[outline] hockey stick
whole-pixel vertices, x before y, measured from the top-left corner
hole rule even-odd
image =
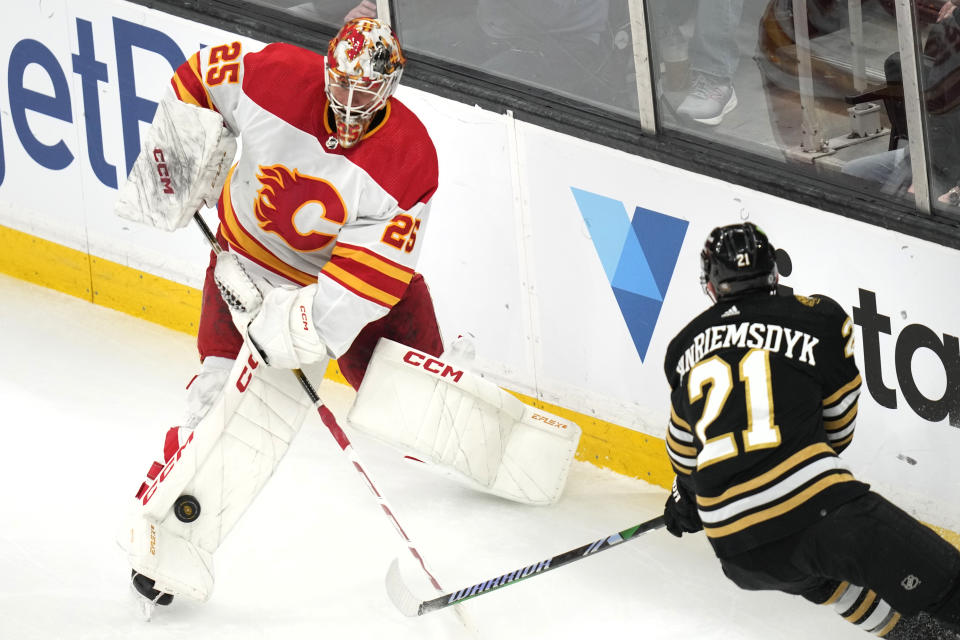
[[[386,585],[388,595],[396,607],[406,616],[414,617],[461,603],[466,600],[476,597],[588,557],[640,536],[645,533],[664,526],[664,516],[659,516],[604,538],[540,561],[430,600],[421,601],[416,598],[400,576],[398,559],[394,559],[387,572]]]
[[[415,558],[437,592],[443,593],[443,589],[431,572],[427,569],[424,559],[415,547],[384,498],[377,489],[372,480],[365,470],[354,450],[352,444],[336,420],[335,416],[324,404],[308,378],[300,369],[292,369],[299,383],[318,412],[323,423],[354,467],[361,476],[379,503],[382,510],[392,523],[399,534],[403,539],[409,552]],[[198,211],[193,217],[211,246],[212,250],[219,255],[223,250],[213,233]]]

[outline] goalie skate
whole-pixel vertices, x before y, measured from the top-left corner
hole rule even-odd
[[[173,595],[162,592],[154,588],[154,581],[143,574],[139,574],[136,570],[131,570],[131,582],[130,584],[132,593],[138,613],[144,621],[150,621],[157,606],[167,606],[173,601]]]

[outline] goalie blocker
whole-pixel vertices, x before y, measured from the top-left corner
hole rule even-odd
[[[545,505],[555,503],[562,493],[581,434],[581,428],[573,422],[527,405],[490,382],[453,364],[387,339],[380,339],[347,419],[354,428],[433,466],[437,470],[474,489],[526,504]]]
[[[237,148],[236,139],[226,127],[219,113],[182,102],[168,95],[159,104],[152,123],[143,141],[141,150],[125,183],[120,187],[114,210],[118,216],[171,232],[188,224],[196,211],[204,206],[215,207]]]

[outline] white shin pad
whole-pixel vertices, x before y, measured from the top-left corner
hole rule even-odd
[[[291,371],[266,367],[244,345],[235,361],[223,390],[194,430],[181,430],[181,448],[167,462],[153,483],[136,501],[129,518],[128,531],[121,540],[133,569],[153,579],[158,590],[203,601],[209,598],[213,585],[212,555],[275,470],[302,424],[310,405]],[[192,496],[199,505],[199,515],[192,521],[184,522],[175,512],[183,496]]]
[[[380,339],[347,419],[350,425],[416,458],[432,464],[439,470],[474,489],[526,504],[552,504],[561,496],[581,434],[581,428],[572,422],[527,405],[481,377],[393,341]]]

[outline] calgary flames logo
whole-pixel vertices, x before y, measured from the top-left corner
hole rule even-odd
[[[359,31],[351,29],[344,35],[343,39],[347,44],[344,50],[344,52],[349,60],[355,60],[362,54],[365,43],[364,35]]]
[[[260,226],[263,230],[277,234],[292,248],[300,252],[310,252],[322,249],[335,239],[340,227],[346,222],[347,214],[346,207],[340,194],[329,182],[315,177],[301,174],[296,169],[292,171],[283,165],[275,165],[267,167],[260,166],[257,177],[262,186],[259,190],[254,205],[254,211]],[[305,234],[299,231],[298,227],[309,229]],[[325,229],[333,233],[327,233],[316,229]]]

